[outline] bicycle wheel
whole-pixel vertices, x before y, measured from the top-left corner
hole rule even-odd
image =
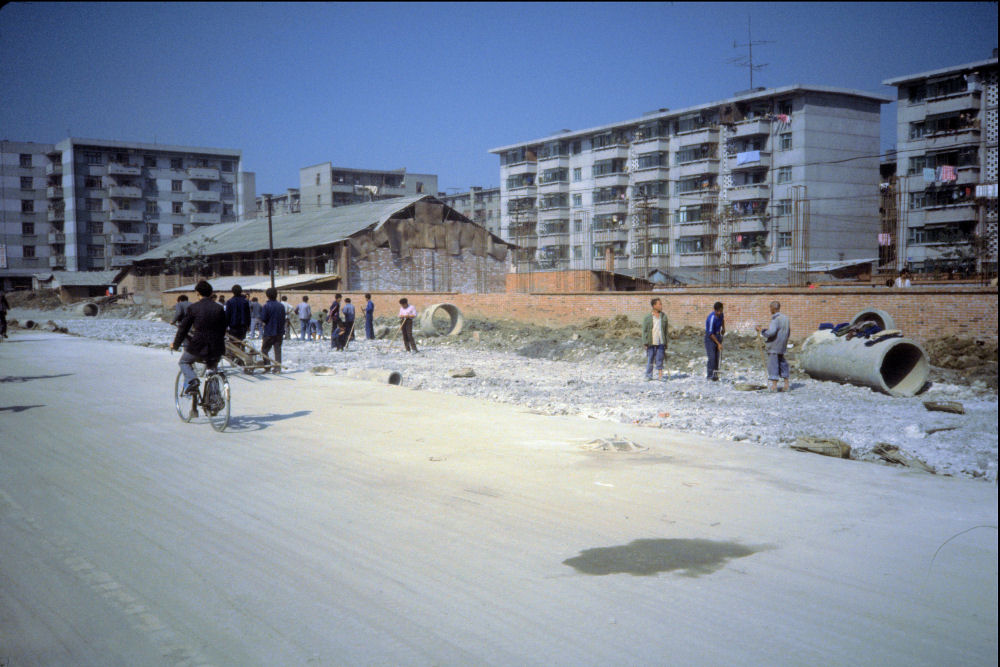
[[[196,411],[196,406],[197,396],[188,395],[184,394],[186,383],[182,372],[178,372],[175,382],[174,397],[175,395],[175,405],[179,418],[185,422],[190,422]]]
[[[227,426],[230,419],[230,389],[228,381],[223,374],[213,374],[205,380],[205,400],[209,407],[207,411],[211,425],[216,430],[222,432]]]

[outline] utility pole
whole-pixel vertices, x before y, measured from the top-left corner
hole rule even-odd
[[[270,283],[271,288],[275,288],[274,265],[274,252],[273,239],[272,216],[272,207],[271,194],[262,194],[266,201],[268,224],[269,248],[269,261]]]

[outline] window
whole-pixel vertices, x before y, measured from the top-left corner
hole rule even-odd
[[[792,150],[792,133],[781,133],[779,136],[779,150],[783,151]]]
[[[546,184],[560,182],[566,182],[568,177],[568,170],[565,168],[557,168],[555,169],[550,169],[543,171],[539,180],[539,184]]]
[[[922,138],[926,133],[926,124],[922,121],[920,122],[911,122],[909,126],[909,138],[912,140]]]
[[[183,192],[183,182],[179,180],[171,180],[171,192]]]
[[[593,195],[595,204],[602,203],[615,203],[619,202],[624,204],[626,194],[624,186],[617,186],[616,187],[602,188],[595,190]]]
[[[20,167],[25,168],[32,168],[32,154],[20,154],[19,161]]]
[[[782,199],[777,202],[774,208],[776,216],[787,216],[792,214],[793,208],[791,199]]]
[[[232,204],[223,204],[223,215],[228,216],[232,216],[234,212],[234,208]]]
[[[170,158],[170,168],[173,169],[178,170],[183,168],[183,162],[182,158]]]
[[[709,190],[714,188],[716,184],[714,175],[708,175],[677,181],[675,185],[675,194],[681,194],[703,190]]]
[[[578,218],[574,220],[573,227],[573,233],[582,233],[582,219]]]
[[[572,205],[577,207],[582,206],[582,193],[574,193],[572,196]]]
[[[320,185],[320,182],[321,176],[318,172],[315,176],[315,185]]]
[[[88,165],[103,165],[103,155],[99,152],[95,152],[89,151],[85,153],[85,160]]]
[[[21,201],[21,213],[34,213],[34,200],[26,199]]]
[[[221,191],[222,195],[227,196],[233,196],[233,183],[223,182],[221,185]]]
[[[150,155],[144,155],[144,167],[149,168],[155,168],[157,165],[157,161],[156,156]]]
[[[30,177],[20,177],[20,190],[33,190],[33,178],[29,176]]]
[[[35,246],[31,245],[24,245],[23,248],[23,258],[32,258],[36,257],[35,250]]]
[[[703,238],[700,236],[687,236],[678,238],[676,242],[676,250],[678,254],[693,253],[698,253],[703,251]]]
[[[145,213],[148,215],[154,216],[158,213],[158,209],[157,202],[153,201],[146,201],[145,206]]]
[[[221,163],[221,172],[231,173],[233,170],[233,162],[224,160]]]
[[[792,246],[792,233],[787,231],[781,231],[783,232],[778,232],[777,243],[778,248],[788,248]]]
[[[710,205],[706,206],[698,205],[696,206],[681,206],[675,213],[675,221],[680,224],[700,223],[711,219],[713,212],[713,207]]]
[[[582,259],[583,255],[581,246],[572,246],[572,257],[577,260]]]
[[[84,187],[94,189],[102,189],[102,181],[101,177],[95,176],[86,176],[84,179]]]
[[[103,234],[103,223],[95,221],[88,221],[87,226],[87,234]]]
[[[792,179],[792,169],[789,165],[785,167],[780,167],[777,172],[777,183],[783,183],[790,182]]]
[[[35,226],[33,222],[22,222],[22,235],[30,236],[35,234]]]
[[[625,172],[626,158],[614,158],[612,159],[602,160],[595,162],[592,168],[592,175],[596,177],[608,175],[620,174]]]
[[[573,181],[578,182],[582,180],[582,168],[573,168]]]
[[[926,86],[922,84],[912,85],[908,87],[908,100],[910,103],[914,103],[923,101],[927,95],[927,90]]]
[[[675,154],[675,164],[681,164],[695,161],[716,158],[717,152],[715,144],[709,144],[705,144],[681,147]]]
[[[100,245],[87,245],[87,253],[88,257],[93,258],[104,258],[104,247]]]
[[[651,153],[640,154],[638,158],[637,169],[646,169],[664,166],[667,164],[667,154],[664,152],[655,152]]]
[[[572,143],[572,154],[576,155],[582,153],[582,141],[578,140]]]
[[[182,202],[172,202],[172,214],[183,214],[183,206]]]
[[[514,189],[532,186],[534,185],[534,174],[524,173],[526,174],[520,174],[508,177],[507,182],[507,189]]]
[[[568,199],[566,193],[547,194],[539,198],[538,209],[556,208],[560,208],[568,206]]]
[[[919,209],[924,208],[927,204],[926,192],[915,192],[910,194],[910,198],[909,205],[911,209]]]
[[[633,187],[634,196],[640,198],[663,196],[668,196],[668,181],[662,180],[660,181],[651,181],[636,183]]]
[[[416,185],[416,193],[420,194],[424,192],[424,183],[417,180]]]
[[[793,104],[792,100],[783,100],[778,103],[778,113],[785,115],[791,115],[793,112]]]

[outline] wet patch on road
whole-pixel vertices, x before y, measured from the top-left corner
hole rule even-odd
[[[582,573],[591,575],[630,574],[636,576],[649,576],[664,572],[676,571],[683,576],[694,577],[710,574],[720,569],[731,559],[747,557],[767,547],[751,547],[735,543],[702,539],[638,539],[626,545],[592,548],[581,551],[579,555],[562,562]]]

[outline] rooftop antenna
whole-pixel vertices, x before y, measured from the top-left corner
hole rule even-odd
[[[748,42],[741,44],[734,41],[733,48],[748,47],[748,52],[747,56],[741,56],[729,59],[728,62],[740,67],[745,67],[749,69],[750,90],[753,90],[753,73],[762,69],[769,64],[763,63],[755,64],[753,60],[753,46],[774,43],[772,40],[759,40],[755,41],[752,39],[750,17],[748,14]]]

